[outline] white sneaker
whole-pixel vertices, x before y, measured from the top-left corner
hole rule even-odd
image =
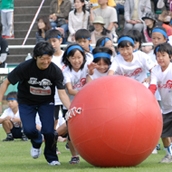
[[[31,156],[35,159],[36,159],[40,156],[41,152],[41,149],[38,149],[31,147],[31,152],[30,150]]]
[[[58,165],[61,165],[59,161],[53,161],[49,163],[48,164],[52,166]]]
[[[157,154],[158,153],[156,147],[155,148],[152,152],[152,154]]]
[[[168,155],[164,155],[166,156],[159,162],[162,163],[171,163],[172,161],[172,156],[167,154]]]

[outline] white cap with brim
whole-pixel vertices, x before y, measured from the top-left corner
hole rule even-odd
[[[100,16],[96,16],[93,22],[93,24],[97,24],[96,23],[100,24],[105,25],[104,19]]]

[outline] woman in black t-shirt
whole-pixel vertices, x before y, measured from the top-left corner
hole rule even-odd
[[[53,63],[51,61],[54,50],[52,46],[47,42],[41,42],[35,45],[33,52],[33,59],[28,60],[20,64],[9,74],[7,78],[2,84],[0,90],[0,103],[9,84],[16,84],[18,81],[18,99],[20,116],[22,121],[23,128],[26,135],[31,141],[32,145],[31,152],[31,156],[35,159],[39,157],[41,152],[40,148],[43,140],[42,135],[44,135],[45,145],[44,154],[47,161],[49,165],[61,165],[56,154],[56,143],[54,143],[55,139],[54,126],[54,101],[55,87],[57,87],[59,96],[62,102],[68,109],[70,105],[70,101],[65,91],[63,83],[63,76],[61,70]],[[42,128],[40,133],[36,128],[35,121],[36,112],[38,113],[42,124]],[[2,111],[1,102],[0,104],[0,111]]]

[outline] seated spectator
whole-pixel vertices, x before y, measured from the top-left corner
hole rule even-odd
[[[143,41],[146,42],[152,42],[152,41],[151,37],[153,28],[156,26],[156,21],[157,21],[153,12],[147,12],[142,18],[142,19],[144,22],[143,37],[144,35]]]
[[[51,25],[53,28],[58,27],[60,27],[64,29],[64,36],[63,43],[66,43],[67,39],[68,25],[68,16],[71,9],[71,1],[69,0],[52,0],[50,4],[50,15],[49,17]]]
[[[172,18],[172,0],[158,0],[157,4],[157,8],[162,8],[160,9],[164,8],[164,7],[165,5],[165,9],[163,9],[162,13],[159,15],[158,19],[163,22],[166,16],[171,16]],[[170,24],[172,24],[172,20],[170,20]]]
[[[116,9],[107,5],[107,0],[98,0],[98,2],[100,6],[100,7],[93,10],[91,7],[90,12],[90,19],[93,23],[95,17],[97,16],[101,16],[104,20],[105,24],[105,28],[110,31],[113,34],[114,40],[115,43],[117,39],[116,31],[115,31],[118,26],[117,25],[117,16]]]
[[[143,36],[143,42],[152,42],[152,37],[151,39],[152,33],[153,28],[157,25],[156,24],[157,21],[153,12],[147,12],[142,18],[142,19],[144,22],[144,26],[142,34]],[[151,45],[145,45],[147,46],[143,46],[142,45],[141,50],[144,52],[148,54],[153,50],[153,46]]]
[[[169,15],[165,17],[163,21],[162,28],[163,26],[166,30],[168,36],[171,36],[172,34],[172,28],[170,24],[171,19],[171,15],[170,17]]]
[[[112,40],[113,40],[113,36],[111,32],[104,27],[105,23],[102,17],[100,16],[96,16],[93,22],[94,27],[94,31],[92,32],[91,33],[91,42],[92,44],[96,44],[97,40],[102,37],[106,36],[110,38]]]
[[[119,30],[120,29],[120,25],[121,23],[120,22],[119,15],[124,15],[124,8],[125,0],[115,0],[116,4],[116,8],[115,6],[117,13],[118,24],[117,22],[118,26]]]
[[[17,93],[15,92],[11,92],[7,95],[6,99],[8,103],[8,107],[3,113],[0,117],[0,124],[2,124],[2,126],[7,135],[7,137],[2,141],[13,141],[15,137],[16,138],[20,138],[24,141],[26,141],[28,140],[24,133],[23,132],[22,126],[19,113],[18,106],[17,97]]]
[[[164,7],[165,6],[167,11],[171,11],[172,13],[172,0],[158,0],[157,3],[157,8],[161,8],[160,9]]]
[[[38,22],[37,25],[38,31],[37,29],[36,36],[36,43],[43,41],[45,41],[45,37],[46,31],[50,30],[51,28],[49,20],[50,19],[46,16],[42,16],[44,17],[39,17],[37,21]]]
[[[0,22],[0,68],[4,68],[6,65],[6,63],[5,63],[8,53],[8,41],[7,43],[6,39],[2,38],[1,34],[2,32],[2,25]]]
[[[172,26],[170,24],[171,18],[172,17],[168,15],[168,16],[165,17],[163,22],[162,27],[165,28],[166,31],[168,36],[169,42],[171,45],[172,43]]]
[[[70,33],[68,38],[68,42],[75,42],[75,32],[80,29],[87,29],[88,27],[89,13],[86,9],[85,5],[85,1],[83,0],[74,0],[74,7],[76,8],[69,13],[68,22],[69,33]]]
[[[154,13],[159,14],[161,13],[161,8],[158,8],[157,6],[158,0],[150,0],[153,1],[153,5]]]
[[[94,9],[99,7],[98,0],[90,0],[90,3],[92,4],[91,7],[92,5]],[[115,1],[113,0],[108,0],[107,3],[107,5],[111,7],[115,7],[116,5]]]
[[[124,34],[127,34],[128,31],[133,29],[136,30],[140,31],[141,32],[143,28],[143,25],[142,20],[141,20],[144,14],[145,13],[149,11],[151,11],[151,5],[150,0],[126,0],[125,4],[124,5],[124,15],[125,21],[124,30]],[[134,5],[133,3],[134,1]]]

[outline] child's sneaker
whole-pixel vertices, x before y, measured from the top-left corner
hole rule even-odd
[[[35,159],[36,159],[40,156],[41,152],[41,149],[38,149],[31,147],[31,151],[29,152],[31,152],[31,156]]]
[[[161,150],[161,148],[160,144],[157,144],[156,148],[157,150]]]
[[[22,137],[21,140],[24,141],[28,141],[28,139],[24,133],[22,133]]]
[[[70,150],[68,143],[68,141],[65,146],[66,151],[67,150]]]
[[[165,156],[160,162],[161,163],[171,163],[172,161],[172,156],[168,154],[166,155]]]
[[[48,164],[52,166],[58,165],[61,165],[59,161],[53,161],[49,163]]]
[[[12,135],[9,135],[4,139],[1,141],[13,141],[14,139]]]
[[[158,153],[156,148],[154,148],[154,151],[153,149],[152,154],[157,154]]]
[[[78,156],[74,157],[73,156],[69,162],[71,164],[77,164],[81,161],[80,160]]]

